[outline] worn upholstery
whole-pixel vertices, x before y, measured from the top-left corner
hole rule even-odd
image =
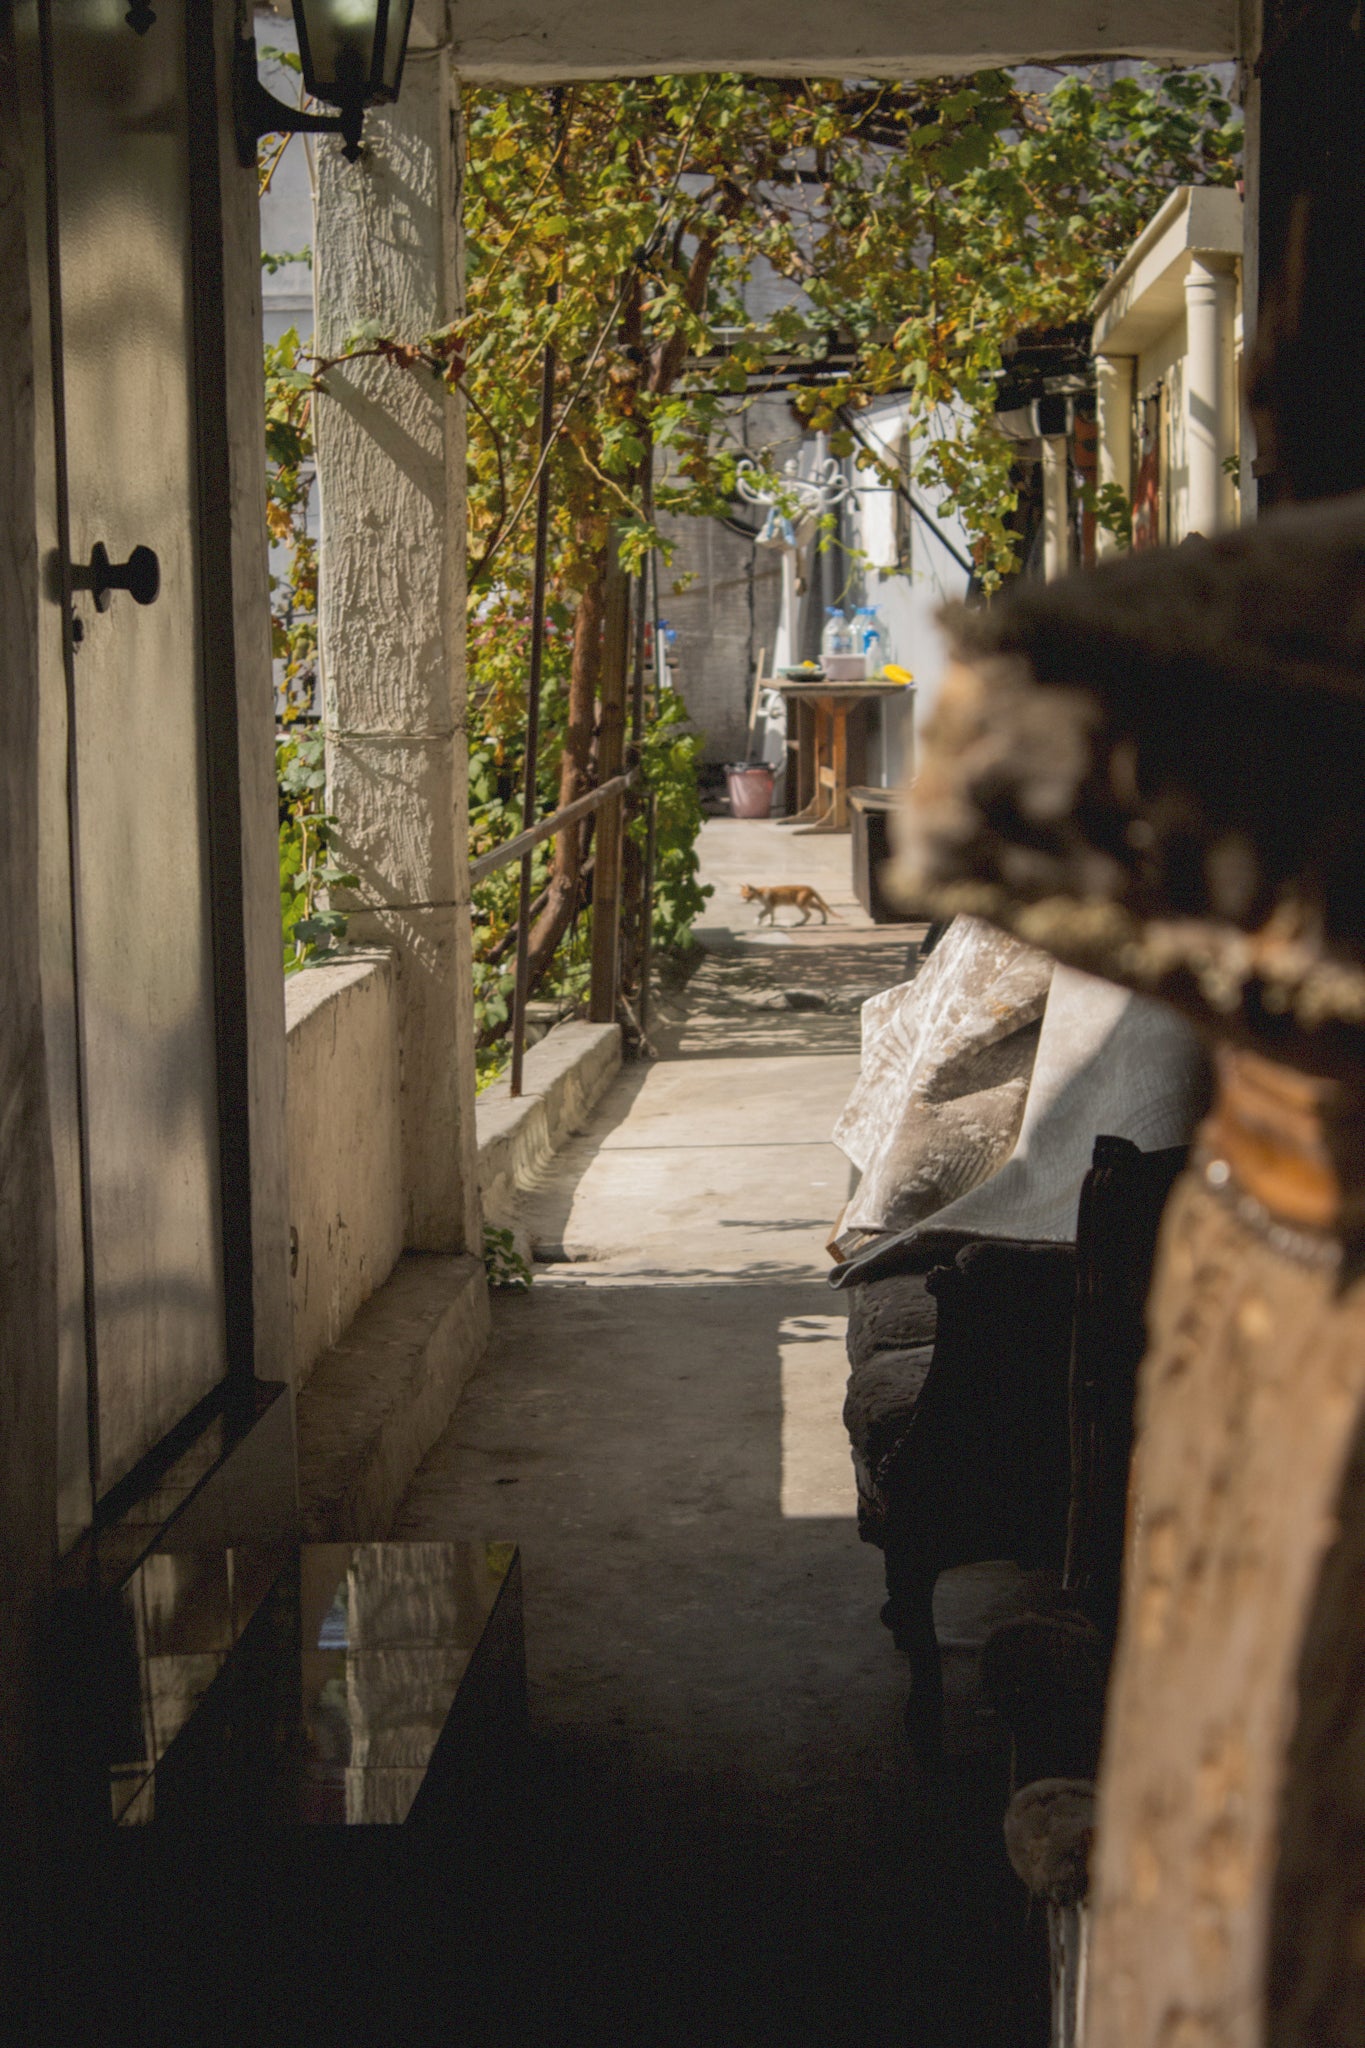
[[[971,918],[957,918],[913,981],[881,992],[862,1006],[863,1049],[860,1076],[832,1134],[862,1176],[841,1221],[840,1245],[849,1248],[866,1234],[897,1230],[922,1221],[993,1174],[1010,1155],[1023,1117],[1052,967],[1045,957]]]

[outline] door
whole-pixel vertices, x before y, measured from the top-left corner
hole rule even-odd
[[[1138,462],[1133,498],[1132,543],[1134,550],[1156,547],[1165,539],[1164,503],[1166,484],[1164,384],[1140,396],[1138,407]]]
[[[1360,318],[1365,281],[1365,157],[1359,144],[1365,115],[1365,20],[1353,0],[1324,0],[1305,6],[1297,0],[1265,0],[1261,54],[1254,71],[1259,79],[1259,131],[1255,179],[1261,344],[1253,353],[1251,411],[1259,420],[1255,465],[1260,509],[1365,489],[1365,411],[1359,398],[1365,371],[1365,322]],[[1263,346],[1267,327],[1275,339],[1268,355]]]
[[[227,1375],[212,903],[210,881],[194,363],[189,44],[183,0],[41,0],[46,61],[44,98],[58,520],[70,573],[65,685],[69,720],[66,789],[82,1167],[85,1417],[68,1397],[62,1403],[63,1477],[84,1456],[96,1502]],[[117,572],[141,548],[156,558],[138,589],[95,590],[100,549]]]

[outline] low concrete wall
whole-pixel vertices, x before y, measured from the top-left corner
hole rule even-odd
[[[319,1357],[349,1328],[359,1309],[392,1272],[404,1244],[396,977],[392,960],[383,954],[302,971],[286,982],[288,1155],[289,1159],[294,1384],[301,1387]]]
[[[418,1467],[447,1427],[464,1385],[483,1357],[490,1333],[488,1290],[482,1261],[469,1256],[408,1253],[360,1312],[346,1334],[321,1359],[297,1403],[300,1511],[305,1541],[379,1540],[387,1536]]]
[[[305,1535],[316,1540],[377,1539],[387,1534],[416,1469],[447,1425],[463,1386],[483,1356],[491,1326],[483,1261],[475,1256],[404,1252],[396,972],[390,957],[376,955],[298,974],[287,984],[288,1100],[292,1224],[299,1244],[293,1287],[300,1501]],[[516,1193],[586,1119],[622,1063],[617,1026],[561,1025],[527,1053],[524,1096],[514,1103],[501,1083],[479,1100],[477,1119],[481,1188],[490,1221],[515,1225]]]
[[[476,1113],[480,1189],[486,1221],[501,1227],[516,1226],[517,1194],[575,1130],[581,1126],[623,1063],[619,1026],[568,1021],[557,1026],[525,1054],[522,1097],[512,1100],[506,1080],[497,1082],[478,1099]]]

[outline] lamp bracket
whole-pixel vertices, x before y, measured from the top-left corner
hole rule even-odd
[[[235,41],[234,70],[234,114],[239,163],[245,168],[256,165],[258,138],[271,133],[305,133],[341,135],[347,160],[354,161],[359,157],[365,108],[358,100],[332,116],[313,113],[279,100],[260,83],[254,40],[249,36],[238,35]]]

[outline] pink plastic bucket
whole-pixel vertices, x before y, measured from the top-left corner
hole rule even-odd
[[[765,764],[727,766],[726,772],[731,813],[735,818],[754,819],[767,819],[771,813],[774,783],[773,770]]]

